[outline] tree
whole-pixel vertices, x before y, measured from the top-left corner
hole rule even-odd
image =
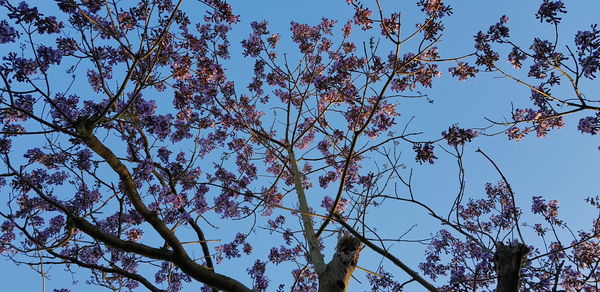
[[[230,30],[240,19],[229,4],[221,0],[201,0],[190,5],[182,0],[96,1],[55,0],[56,8],[37,8],[26,2],[0,1],[8,19],[0,21],[0,42],[7,48],[0,70],[2,79],[0,152],[4,169],[0,183],[6,194],[0,238],[0,252],[14,261],[32,266],[46,278],[46,266],[57,265],[91,273],[90,282],[116,291],[143,288],[153,291],[180,291],[187,282],[203,283],[201,291],[346,291],[365,251],[378,255],[408,275],[406,282],[397,282],[382,267],[366,276],[373,291],[400,291],[409,285],[434,291],[455,291],[483,289],[544,291],[597,289],[598,241],[597,219],[590,230],[574,233],[572,243],[565,242],[566,221],[558,218],[558,201],[534,196],[532,212],[542,217],[536,225],[525,224],[512,187],[498,164],[482,150],[478,151],[498,173],[500,183],[487,185],[484,199],[465,199],[463,156],[466,145],[475,138],[505,133],[515,141],[534,131],[540,137],[564,125],[564,116],[584,113],[577,127],[582,134],[600,134],[600,108],[580,84],[595,79],[600,63],[600,33],[595,25],[576,34],[574,45],[559,46],[559,26],[566,9],[562,1],[543,1],[535,17],[556,30],[553,42],[535,38],[531,47],[520,46],[509,34],[508,17],[504,16],[486,31],[475,32],[475,50],[456,57],[443,57],[439,48],[445,21],[453,9],[440,0],[419,0],[416,5],[423,15],[413,30],[401,30],[404,15],[384,8],[382,2],[345,1],[354,13],[346,23],[324,18],[318,24],[291,23],[291,39],[297,50],[281,50],[280,38],[265,21],[252,22],[250,35],[241,41],[242,54],[254,67],[248,86],[232,77]],[[532,108],[515,109],[510,120],[488,122],[483,128],[464,129],[452,124],[439,136],[397,125],[401,97],[433,101],[420,91],[432,86],[444,67],[461,81],[485,72],[513,80],[515,85],[531,89]],[[424,262],[418,267],[407,264],[402,253],[392,253],[365,216],[383,208],[392,201],[417,207],[444,228],[429,240]],[[457,197],[444,215],[413,193],[412,172],[405,172],[400,154],[406,147],[416,155],[411,160],[423,164],[436,164],[438,146],[458,161],[460,183]],[[239,279],[239,271],[220,269],[227,260],[246,259],[247,280]],[[288,279],[279,284],[267,271],[284,266]],[[544,240],[537,247],[530,244],[529,230]],[[254,250],[268,235],[270,252]],[[515,72],[505,69],[499,54],[506,54]],[[213,224],[243,226],[245,230],[216,229]],[[572,90],[565,98],[551,93],[553,88]],[[598,198],[588,198],[590,204],[599,209]],[[199,18],[197,4],[207,11]]]

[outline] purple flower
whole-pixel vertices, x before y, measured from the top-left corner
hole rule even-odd
[[[527,58],[526,54],[522,52],[519,48],[515,47],[514,46],[511,52],[508,56],[508,62],[515,68],[519,68],[523,67],[521,62],[525,60]]]
[[[244,245],[245,243],[246,236],[245,235],[241,233],[237,233],[234,240],[232,242],[217,246],[215,248],[219,254],[217,257],[217,261],[218,263],[222,261],[222,254],[224,254],[227,259],[236,258],[242,257],[241,256],[238,249],[240,245]]]
[[[50,64],[54,64],[59,65],[63,56],[62,52],[43,45],[40,45],[37,49],[38,65],[40,70],[44,71],[48,70]]]
[[[451,15],[453,13],[451,7],[444,4],[442,0],[419,0],[416,5],[422,7],[420,11],[426,12],[427,15],[431,17],[440,18]]]
[[[434,159],[437,159],[433,152],[434,146],[429,143],[419,143],[413,146],[413,148],[416,153],[416,158],[415,156],[416,161],[420,163],[421,164],[425,162],[427,162],[431,164],[434,164]]]
[[[581,54],[581,52],[598,50],[600,46],[600,30],[597,29],[597,24],[591,26],[592,30],[590,31],[579,31],[577,32],[574,40]]]
[[[82,170],[90,170],[91,168],[92,162],[91,158],[92,156],[92,152],[88,149],[85,149],[78,151],[75,156],[76,157],[75,164],[76,167]]]
[[[446,133],[446,130],[440,134],[447,140],[448,145],[453,146],[463,145],[479,135],[479,133],[470,129],[465,130],[460,128],[455,125],[451,126]]]
[[[566,13],[566,7],[562,1],[558,1],[544,0],[542,4],[540,5],[539,10],[535,13],[536,19],[540,19],[540,22],[544,22],[556,24],[560,23],[561,19],[562,18],[558,17],[559,13]]]
[[[242,41],[241,44],[244,49],[243,56],[257,57],[259,56],[263,48],[263,43],[259,35],[255,33],[252,33],[248,39]]]
[[[12,27],[10,26],[6,20],[2,20],[1,22],[0,20],[0,44],[6,44],[4,43],[14,42],[16,38],[20,37],[19,36],[18,32]]]
[[[475,75],[479,71],[474,67],[464,62],[458,62],[457,66],[455,67],[450,67],[449,70],[452,76],[457,77],[461,81],[467,80],[467,79],[471,77],[475,77]]]
[[[31,59],[17,57],[16,53],[10,52],[7,57],[2,58],[9,62],[12,66],[12,70],[14,73],[15,79],[20,82],[26,81],[28,77],[36,73],[38,69],[38,63]]]
[[[84,211],[92,207],[94,204],[99,202],[102,197],[99,191],[95,189],[91,190],[86,187],[88,186],[81,186],[75,194],[73,202],[73,206],[79,210]]]
[[[580,31],[576,34],[575,43],[577,46],[578,58],[578,62],[581,66],[581,70],[583,75],[588,78],[591,79],[595,78],[595,74],[600,68],[600,30],[596,29],[598,25],[594,24],[591,31]]]
[[[135,242],[141,240],[143,232],[141,229],[138,228],[134,228],[127,231],[126,235],[129,241],[133,241]]]
[[[600,114],[596,114],[596,116],[591,116],[580,119],[578,127],[578,130],[582,132],[582,133],[586,133],[591,135],[595,135],[600,133]]]
[[[344,25],[342,29],[343,36],[344,38],[348,38],[350,35],[352,31],[352,23],[349,21],[344,24]]]
[[[330,183],[335,181],[338,179],[338,175],[337,172],[332,171],[328,171],[326,174],[319,177],[319,185],[323,188],[327,188]]]
[[[20,2],[16,9],[11,9],[11,13],[6,15],[11,19],[15,19],[16,24],[23,22],[27,24],[31,23],[35,20],[39,19],[40,15],[36,7],[32,8],[25,2]]]
[[[489,27],[487,34],[488,34],[489,38],[490,41],[495,42],[501,42],[503,38],[508,38],[509,36],[509,28],[504,25],[508,22],[508,16],[507,18],[505,15],[501,17],[499,22]]]
[[[552,200],[547,203],[541,196],[534,196],[532,199],[532,212],[535,214],[539,214],[543,215],[548,222],[553,223],[559,224],[562,222],[558,218],[558,206],[559,202],[556,200]]]
[[[266,291],[269,283],[269,279],[265,275],[266,267],[266,263],[257,259],[251,268],[247,269],[248,273],[253,280],[253,284],[252,289],[254,291],[261,292]]]
[[[372,26],[373,21],[371,19],[372,12],[370,9],[361,7],[356,7],[355,10],[354,19],[354,23],[362,26],[362,30],[367,30],[371,28]]]
[[[92,13],[95,13],[101,10],[104,5],[103,1],[101,0],[84,0],[86,1],[82,1],[84,6],[88,8]]]
[[[66,13],[72,13],[77,11],[77,7],[75,3],[70,0],[54,0],[58,3],[57,4],[62,11]]]
[[[292,40],[299,45],[300,52],[305,54],[312,52],[315,47],[317,42],[321,39],[321,30],[319,26],[311,26],[306,24],[302,24],[294,22],[291,22]]]
[[[168,163],[170,154],[173,152],[164,147],[160,147],[158,150],[158,156],[162,163]]]
[[[63,28],[63,23],[61,22],[57,22],[56,17],[54,16],[50,16],[48,17],[40,18],[36,21],[35,25],[36,25],[40,34],[46,33],[49,34],[59,33],[62,28]]]
[[[552,59],[552,55],[554,48],[553,44],[550,42],[546,40],[542,40],[538,38],[534,38],[533,44],[529,47],[534,53],[534,57],[539,60]],[[541,62],[543,61],[539,61],[537,62]]]
[[[383,292],[384,291],[403,291],[403,285],[398,282],[393,280],[393,276],[391,273],[387,272],[380,266],[377,270],[377,275],[367,274],[367,278],[371,287],[371,291]]]
[[[562,116],[555,117],[551,117],[545,112],[541,110],[525,109],[516,109],[513,115],[513,120],[516,122],[530,122],[532,126],[522,130],[515,126],[509,128],[506,132],[509,137],[509,139],[517,141],[521,139],[527,134],[533,130],[535,130],[537,136],[541,138],[545,137],[550,130],[557,128],[561,128],[565,125]]]
[[[323,199],[320,206],[324,208],[329,212],[330,212],[333,207],[334,200],[329,196],[327,194]],[[349,204],[349,200],[345,198],[342,198],[338,204],[335,212],[337,213],[341,213],[342,212],[347,208]]]

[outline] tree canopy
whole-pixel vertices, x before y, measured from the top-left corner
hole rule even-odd
[[[559,201],[550,195],[521,193],[504,169],[521,161],[496,158],[502,150],[489,146],[509,139],[516,147],[526,139],[541,149],[551,132],[575,131],[582,140],[600,134],[600,107],[597,80],[600,68],[600,31],[595,23],[575,22],[577,29],[561,26],[572,15],[563,1],[542,0],[527,15],[545,28],[527,37],[524,27],[512,27],[509,13],[476,25],[474,31],[463,31],[470,43],[458,45],[443,33],[453,24],[453,2],[440,0],[421,0],[411,4],[380,0],[350,0],[331,2],[347,15],[330,17],[325,9],[317,22],[291,22],[288,27],[272,26],[268,20],[251,19],[244,36],[234,32],[247,11],[236,9],[236,0],[57,0],[44,3],[1,0],[0,45],[3,49],[0,65],[0,189],[0,254],[12,263],[27,265],[39,273],[45,286],[58,265],[89,283],[113,291],[147,290],[154,291],[359,291],[597,291],[600,279],[600,200],[597,194],[571,194],[590,218],[559,217]],[[508,101],[482,101],[492,107],[502,103],[507,111],[490,118],[474,105],[460,103],[461,85],[473,81],[486,83],[480,95],[516,88],[529,93],[514,104]],[[439,101],[429,93],[442,85],[456,108],[466,108],[472,118],[468,128],[455,121],[438,121],[435,114],[427,113],[428,106]],[[495,179],[481,187],[467,179],[473,156]],[[424,192],[417,184],[443,184],[452,176],[452,188],[436,194]],[[415,121],[422,115],[444,129],[440,134]],[[597,140],[557,154],[561,156],[598,147]],[[420,104],[416,112],[404,104]],[[598,155],[588,159],[598,165]],[[437,81],[448,75],[454,80]],[[598,181],[588,182],[597,189]]]

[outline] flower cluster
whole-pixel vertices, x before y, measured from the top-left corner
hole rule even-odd
[[[437,36],[444,30],[444,26],[442,23],[441,18],[451,15],[453,12],[451,7],[445,4],[443,0],[419,0],[416,5],[421,7],[421,11],[425,12],[428,17],[424,24],[418,24],[417,27],[422,28],[424,39],[429,40],[433,40]]]
[[[217,263],[220,263],[223,259],[223,255],[228,259],[242,257],[239,251],[239,247],[242,246],[243,252],[249,255],[252,251],[252,247],[246,240],[247,235],[241,234],[242,233],[237,233],[234,240],[232,242],[221,245],[215,247],[215,249],[218,253],[217,257]]]
[[[499,54],[492,49],[490,43],[490,36],[480,31],[474,36],[475,42],[475,48],[477,51],[477,55],[476,64],[479,66],[485,66],[487,70],[492,70],[495,66],[495,62],[499,60]]]
[[[541,138],[545,137],[550,130],[557,128],[561,128],[565,125],[562,116],[552,116],[542,110],[524,109],[516,109],[512,116],[515,123],[525,122],[532,123],[532,126],[521,129],[516,126],[509,127],[506,132],[510,140],[519,141],[530,132],[535,131],[537,136]]]
[[[556,218],[558,218],[558,200],[552,200],[547,203],[545,201],[541,196],[533,196],[532,201],[532,212],[535,214],[542,214],[546,220],[552,223],[559,224],[562,222]]]
[[[464,81],[471,77],[475,77],[478,71],[475,67],[471,66],[467,63],[463,62],[458,62],[457,66],[449,68],[449,71],[453,77],[458,77],[459,81]]]
[[[393,275],[385,270],[380,266],[377,271],[377,275],[369,274],[367,276],[368,281],[371,286],[371,291],[383,292],[384,291],[402,291],[403,285],[397,281],[393,280]]]
[[[590,31],[578,31],[575,37],[575,43],[577,47],[578,58],[578,62],[581,67],[581,71],[584,76],[590,79],[592,79],[596,77],[595,73],[600,70],[600,30],[597,29],[597,24],[593,24]]]
[[[359,6],[355,8],[354,20],[354,24],[361,25],[363,30],[367,30],[371,28],[372,26],[373,21],[371,20],[372,12],[370,9],[362,7],[363,6]]]
[[[479,132],[475,131],[471,129],[462,129],[455,125],[453,125],[447,131],[443,131],[441,134],[447,141],[448,145],[453,146],[463,145],[466,143],[471,142],[471,140],[479,135]]]
[[[511,51],[508,56],[508,62],[514,67],[512,68],[517,68],[517,69],[522,67],[522,61],[526,60],[527,56],[527,55],[518,48],[514,47]]]
[[[7,15],[9,18],[14,20],[16,24],[31,24],[35,26],[40,34],[45,34],[43,33],[52,34],[59,33],[63,27],[63,23],[57,21],[55,16],[44,17],[44,14],[40,13],[36,7],[30,7],[28,3],[24,2],[20,2],[17,7],[10,5],[3,5],[10,11]],[[0,4],[6,4],[1,2],[0,2]]]
[[[600,114],[596,114],[596,116],[590,116],[580,119],[578,126],[578,130],[582,132],[582,133],[586,133],[591,135],[595,135],[600,133]]]
[[[17,31],[12,27],[10,26],[6,20],[2,20],[1,22],[0,20],[0,44],[11,43],[9,42],[14,42],[15,40],[19,35]]]
[[[503,15],[497,23],[489,27],[487,34],[489,36],[489,40],[493,42],[502,42],[503,40],[504,39],[509,37],[509,29],[506,25],[507,22],[508,24],[509,18],[505,15]]]
[[[134,229],[131,229],[126,233],[128,240],[136,242],[137,241],[141,240],[143,232],[141,229],[137,228],[132,228]]]
[[[562,18],[558,17],[559,13],[563,14],[567,12],[564,3],[561,1],[544,0],[535,15],[537,19],[541,21],[539,22],[544,22],[556,24],[560,23]]]
[[[431,164],[434,164],[434,160],[438,158],[433,153],[434,146],[429,143],[418,143],[413,146],[413,148],[416,153],[416,155],[415,160],[421,164],[425,162],[427,162]]]
[[[263,292],[268,288],[269,280],[265,275],[266,267],[266,263],[257,259],[251,268],[247,269],[248,273],[253,280],[252,291]]]
[[[334,200],[330,196],[326,195],[323,199],[320,206],[327,210],[327,212],[331,212],[331,211],[333,207]],[[336,208],[335,213],[341,213],[347,208],[349,204],[349,200],[346,198],[342,198],[339,202]]]

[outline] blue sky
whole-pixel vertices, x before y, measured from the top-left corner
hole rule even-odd
[[[595,215],[595,210],[586,207],[583,201],[585,197],[599,195],[600,141],[596,136],[582,135],[575,128],[580,115],[566,118],[566,128],[551,132],[546,138],[540,139],[532,135],[519,142],[509,141],[505,135],[478,138],[466,147],[464,159],[467,179],[466,195],[477,198],[483,195],[484,183],[496,183],[500,178],[490,164],[474,151],[479,147],[493,157],[509,180],[517,195],[517,203],[528,212],[532,195],[542,195],[549,199],[559,199],[561,215],[575,229],[588,228]],[[529,89],[510,80],[501,78],[495,73],[481,73],[477,78],[462,82],[450,78],[447,72],[443,71],[444,77],[434,81],[433,88],[419,89],[435,102],[411,99],[399,100],[401,116],[397,126],[402,127],[414,116],[410,129],[424,132],[423,139],[437,139],[441,131],[456,123],[465,128],[487,126],[486,117],[497,120],[510,116],[511,104],[517,107],[529,106]],[[479,30],[485,30],[506,13],[510,18],[509,26],[515,41],[528,47],[534,37],[552,36],[550,26],[540,23],[533,16],[540,1],[450,1],[455,13],[445,21],[446,30],[440,46],[442,57],[453,57],[473,51],[472,36]],[[271,32],[282,34],[282,51],[292,44],[289,40],[289,21],[315,24],[323,17],[345,21],[353,12],[342,0],[315,1],[269,0],[239,0],[230,2],[236,13],[241,15],[241,23],[237,24],[231,36],[233,53],[228,72],[230,78],[247,84],[251,71],[251,60],[242,58],[239,42],[248,36],[250,21],[268,19]],[[413,169],[416,195],[444,214],[456,195],[458,178],[455,160],[441,151],[437,152],[439,159],[435,165],[419,165],[414,162],[412,150],[406,145],[403,154],[408,169]],[[422,211],[413,207],[394,203],[377,210],[370,218],[380,233],[391,237],[398,236],[416,224],[416,228],[405,236],[408,240],[426,237],[439,229]],[[600,11],[600,2],[594,0],[566,1],[568,13],[561,24],[561,38],[564,44],[571,44],[576,31],[585,29],[598,20],[597,11]],[[11,262],[0,263],[0,278],[6,290],[41,291],[41,278],[27,266],[15,267]],[[46,284],[46,292],[56,288],[70,288],[73,278],[80,283],[73,291],[106,291],[97,287],[81,287],[88,278],[88,273],[77,274],[74,278],[59,267],[54,267]],[[415,269],[421,260],[422,246],[396,244],[390,248],[394,254]],[[249,284],[245,269],[254,259],[250,257],[231,261],[218,267],[221,272],[237,276]],[[402,1],[401,7],[396,7],[402,14],[407,28],[418,19],[413,1]],[[365,250],[358,265],[375,271],[382,258]],[[220,238],[220,232],[246,228],[243,223],[224,226],[219,230],[209,232],[207,238]],[[366,291],[364,272],[358,271],[354,274],[363,284],[354,282],[351,291]],[[583,90],[591,95],[600,91],[600,83],[595,82],[583,82]],[[289,281],[287,272],[270,276],[273,284]],[[405,279],[403,272],[384,262],[385,268],[401,279]],[[271,247],[266,243],[256,242],[257,254],[265,253]],[[198,3],[185,0],[184,9],[197,9]],[[381,1],[389,10],[400,1]],[[555,91],[570,96],[570,90]],[[225,232],[233,237],[236,232]],[[223,238],[224,243],[233,238]],[[192,286],[184,291],[195,290]]]

